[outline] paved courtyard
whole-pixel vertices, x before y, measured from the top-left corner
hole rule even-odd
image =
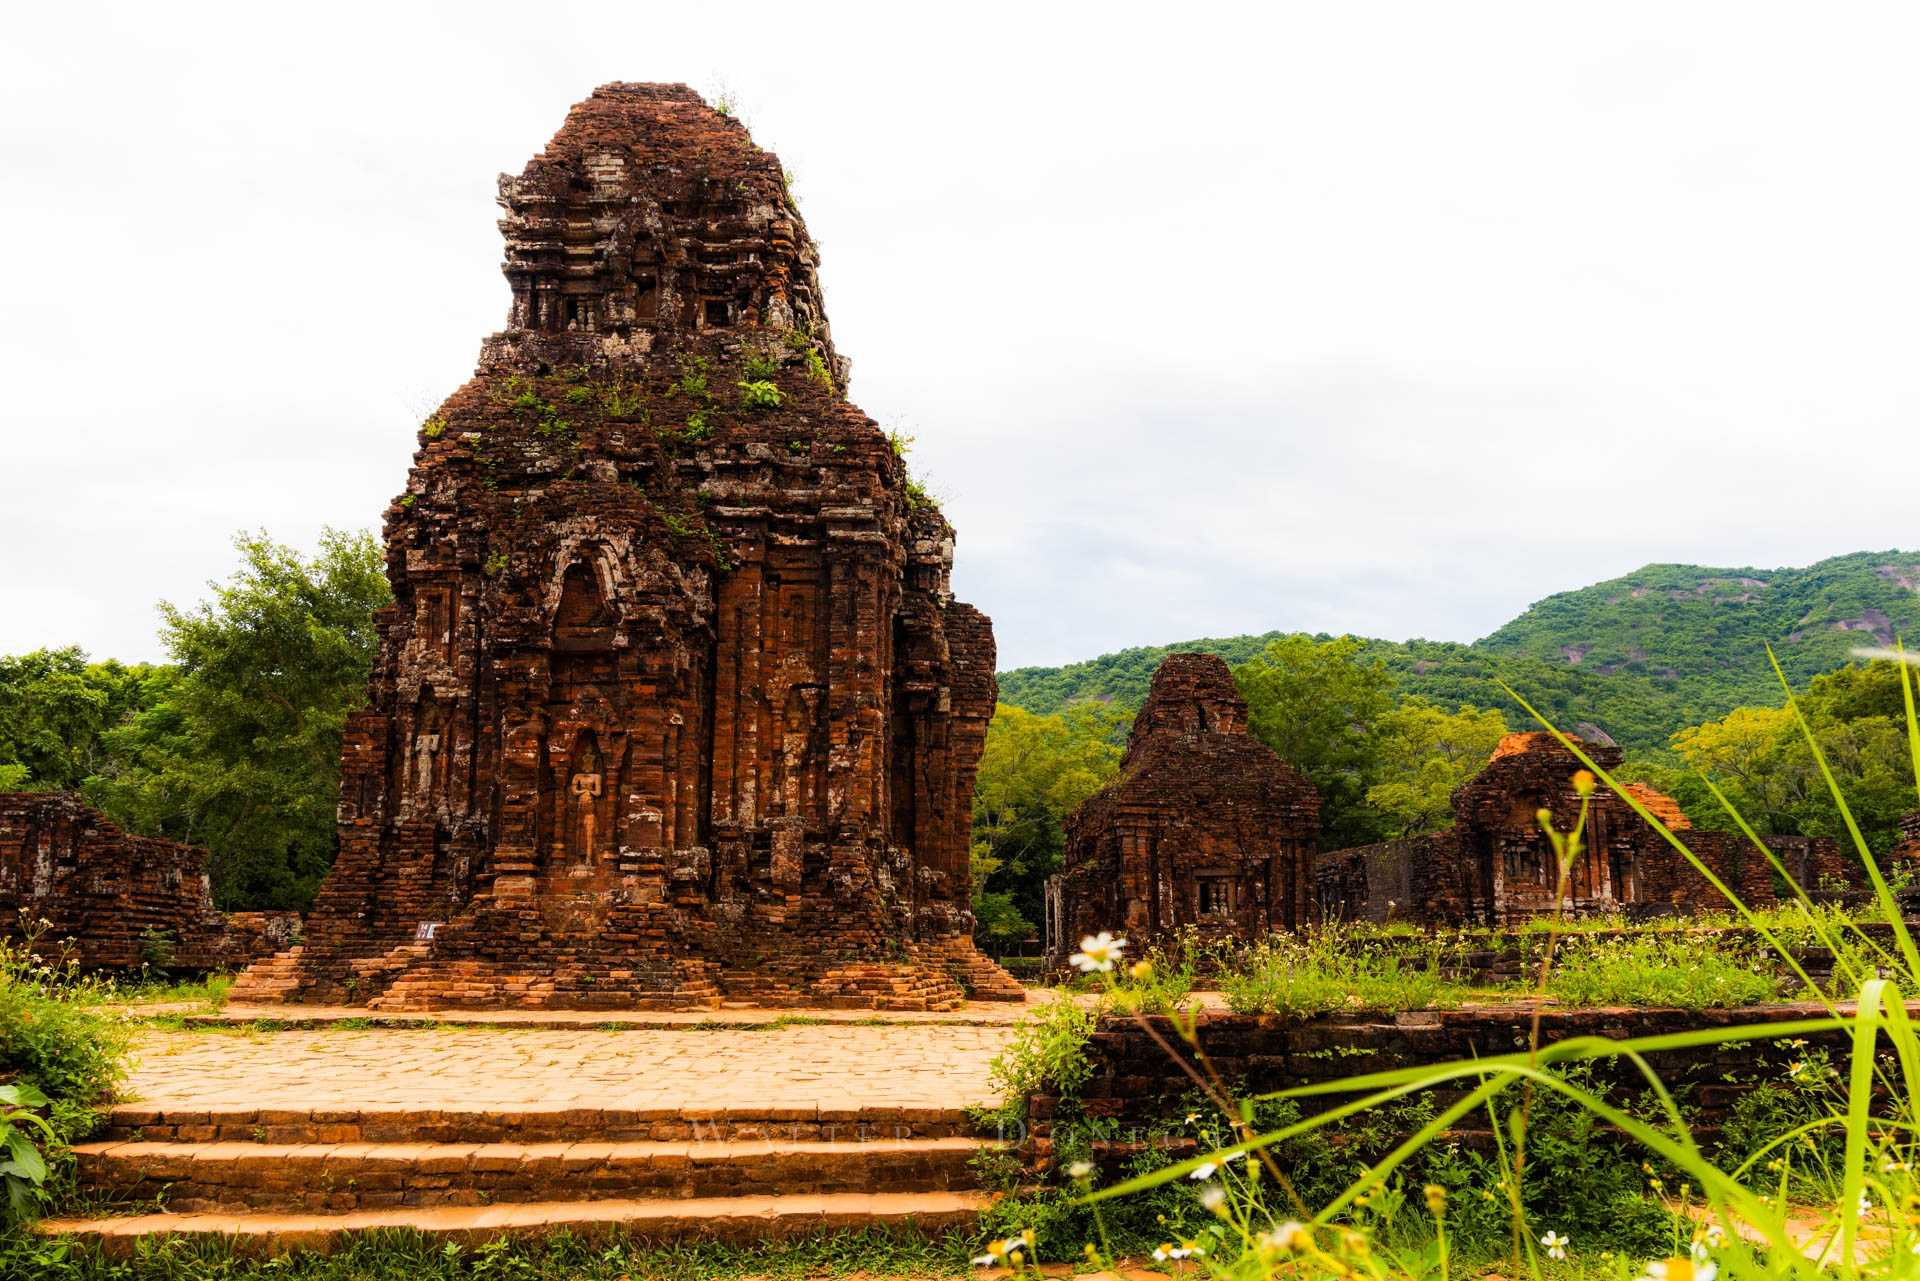
[[[1013,1034],[1010,1025],[921,1023],[773,1025],[758,1029],[689,1027],[630,1030],[476,1027],[374,1029],[330,1028],[255,1032],[212,1029],[141,1030],[124,1095],[129,1103],[163,1110],[326,1109],[447,1109],[501,1111],[565,1108],[677,1109],[962,1107],[991,1101],[989,1063]]]

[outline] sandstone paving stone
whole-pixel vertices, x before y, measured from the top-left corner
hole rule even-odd
[[[162,1115],[189,1123],[210,1123],[215,1114],[249,1113],[262,1126],[399,1110],[516,1113],[606,1109],[656,1112],[663,1118],[752,1112],[770,1119],[827,1118],[850,1121],[878,1116],[881,1109],[944,1111],[991,1102],[990,1063],[1011,1037],[1010,1026],[932,1025],[797,1025],[759,1030],[363,1030],[285,1031],[246,1036],[196,1031],[146,1030],[139,1034],[126,1086],[128,1115],[138,1121]]]

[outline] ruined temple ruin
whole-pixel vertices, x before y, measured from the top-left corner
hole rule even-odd
[[[1141,944],[1159,934],[1191,927],[1204,936],[1247,936],[1306,923],[1313,909],[1313,851],[1319,824],[1319,795],[1310,781],[1248,732],[1246,705],[1224,661],[1211,654],[1173,654],[1161,662],[1130,735],[1117,780],[1078,808],[1067,821],[1064,868],[1047,887],[1047,947],[1054,964],[1062,963],[1083,936],[1108,929]]]
[[[1559,874],[1556,857],[1537,815],[1546,809],[1558,831],[1571,830],[1581,806],[1572,778],[1584,765],[1548,732],[1507,734],[1484,769],[1453,792],[1455,824],[1443,831],[1320,855],[1315,875],[1318,910],[1324,919],[1416,922],[1431,924],[1516,924],[1554,910]],[[1566,910],[1574,914],[1624,912],[1632,915],[1727,910],[1726,898],[1626,802],[1602,785],[1593,794],[1582,854],[1569,873]],[[1780,896],[1768,860],[1740,835],[1693,828],[1674,800],[1640,784],[1626,784],[1629,792],[1749,906],[1772,905]],[[1799,884],[1816,897],[1843,895],[1858,887],[1859,871],[1830,838],[1766,837],[1768,845]],[[1581,749],[1609,773],[1621,763],[1619,747],[1582,741]]]
[[[58,962],[70,959],[83,969],[205,970],[246,964],[287,945],[299,929],[294,913],[253,913],[227,916],[214,909],[206,850],[191,845],[127,833],[71,793],[0,793],[0,938],[33,939],[36,954]]]
[[[955,531],[911,479],[890,437],[846,398],[848,365],[834,350],[809,237],[774,156],[684,86],[610,84],[575,107],[545,150],[499,188],[511,305],[507,328],[484,342],[476,375],[421,426],[414,467],[384,526],[394,604],[384,615],[370,706],[346,727],[337,864],[317,897],[302,948],[249,972],[235,995],[377,1005],[656,1007],[741,1003],[949,1009],[965,997],[1019,997],[1019,985],[972,947],[968,857],[972,780],[996,697],[990,620],[949,593]]]

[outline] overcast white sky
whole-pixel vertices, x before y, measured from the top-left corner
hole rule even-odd
[[[960,532],[957,591],[995,617],[1003,666],[1070,660],[1133,644],[1281,628],[1471,640],[1548,594],[1660,560],[1779,566],[1865,548],[1914,547],[1913,425],[1920,406],[1919,10],[1907,5],[1627,4],[914,5],[670,4],[90,5],[66,1],[11,10],[0,38],[0,239],[9,257],[0,332],[0,653],[75,641],[99,657],[157,658],[156,599],[194,600],[235,565],[229,538],[246,527],[309,546],[322,524],[368,527],[403,482],[419,417],[470,373],[480,339],[505,321],[494,176],[519,169],[594,85],[614,78],[732,86],[756,137],[782,154],[822,253],[827,305],[862,408],[908,433]]]

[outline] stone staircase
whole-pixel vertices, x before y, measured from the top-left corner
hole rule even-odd
[[[562,1109],[509,1112],[442,1110],[295,1111],[291,1110],[155,1111],[131,1105],[111,1110],[102,1140],[75,1148],[79,1185],[102,1216],[43,1221],[42,1232],[93,1239],[111,1253],[130,1251],[141,1239],[169,1234],[228,1238],[245,1253],[327,1248],[357,1233],[399,1227],[459,1241],[564,1229],[580,1235],[620,1230],[649,1240],[760,1239],[842,1229],[909,1228],[931,1234],[969,1227],[990,1198],[979,1187],[971,1160],[990,1144],[972,1136],[965,1112],[937,1108],[636,1110]]]

